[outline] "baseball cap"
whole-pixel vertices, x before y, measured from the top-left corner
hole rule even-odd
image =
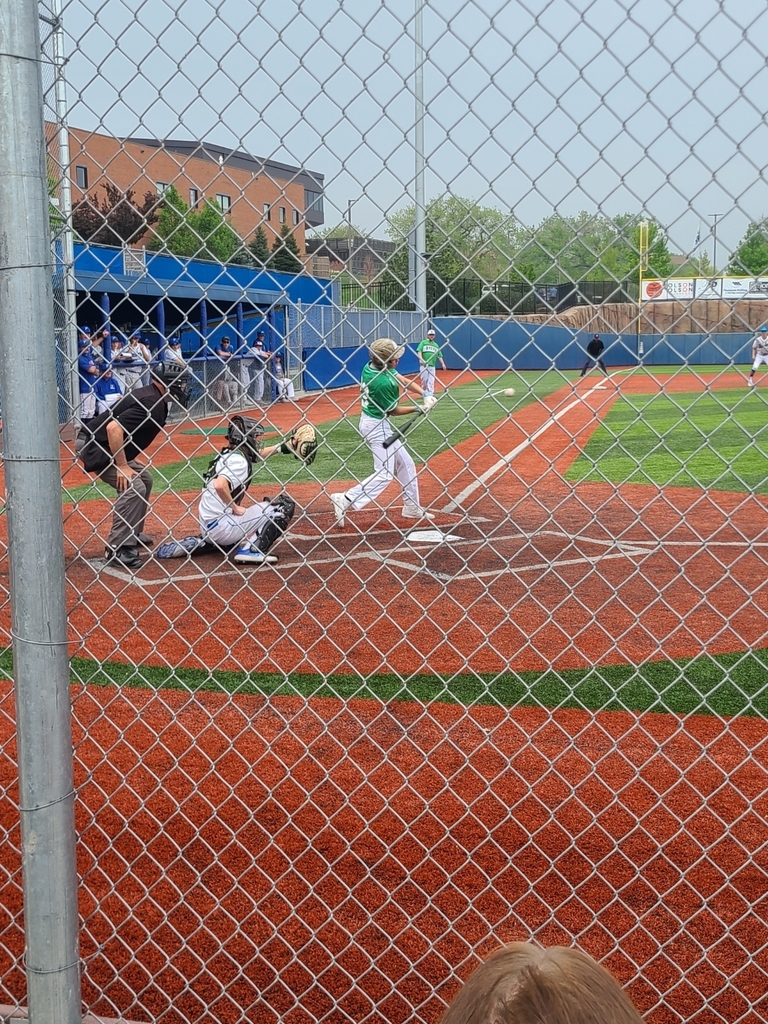
[[[768,326],[767,328],[764,324],[760,329],[761,332],[768,332]]]
[[[91,329],[90,327],[86,325],[87,326],[81,326],[78,328],[79,332],[85,334],[90,335],[91,333]]]
[[[432,335],[434,336],[436,332],[435,331],[433,328],[429,328],[427,332],[427,336]]]
[[[86,347],[90,344],[88,339],[86,338],[78,338],[78,347]]]

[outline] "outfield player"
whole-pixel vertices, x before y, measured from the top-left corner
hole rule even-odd
[[[397,362],[405,350],[391,339],[383,338],[373,342],[370,347],[370,360],[364,368],[361,376],[362,406],[359,429],[373,455],[374,469],[371,475],[345,492],[330,494],[337,523],[343,525],[346,513],[363,508],[378,497],[394,477],[401,484],[404,494],[402,517],[414,519],[433,519],[434,515],[421,507],[415,464],[401,440],[396,441],[388,448],[383,448],[383,442],[393,434],[388,417],[395,415],[409,415],[417,410],[412,406],[400,404],[400,387],[412,391],[424,399],[424,406],[427,411],[437,402],[434,397],[426,394],[420,385],[396,372]]]
[[[417,356],[419,361],[421,386],[425,396],[434,394],[436,375],[436,365],[439,359],[443,370],[447,369],[440,348],[435,339],[436,335],[435,330],[431,328],[427,332],[427,336],[419,344],[417,348]]]
[[[752,346],[752,367],[748,379],[748,386],[752,387],[755,385],[754,376],[761,364],[768,364],[768,328],[764,324],[753,337]]]

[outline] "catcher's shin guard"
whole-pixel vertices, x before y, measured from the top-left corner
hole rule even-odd
[[[296,504],[286,493],[271,499],[269,507],[265,510],[265,514],[269,516],[269,520],[263,527],[258,536],[252,543],[252,547],[256,550],[266,554],[279,539],[287,528],[295,512]]]

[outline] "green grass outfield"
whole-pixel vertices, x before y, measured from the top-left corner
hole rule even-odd
[[[125,686],[155,689],[311,697],[366,698],[382,701],[405,700],[511,707],[575,708],[590,711],[617,711],[733,716],[768,717],[768,651],[760,649],[743,653],[705,656],[690,660],[648,662],[640,666],[610,665],[573,670],[450,676],[415,675],[405,680],[393,674],[379,674],[364,678],[352,675],[282,674],[136,666],[119,662],[74,658],[71,662],[71,678],[74,683],[103,686]],[[0,651],[0,677],[12,678],[12,657],[9,649]]]
[[[766,495],[768,488],[768,391],[745,389],[710,392],[645,395],[628,395],[615,402],[579,457],[566,472],[569,481],[585,482],[635,483],[748,492]]]
[[[485,429],[508,414],[552,393],[575,375],[554,371],[529,371],[520,373],[508,372],[440,392],[437,406],[408,434],[408,444],[417,464]],[[358,414],[316,424],[321,443],[316,459],[310,469],[303,469],[297,460],[281,456],[272,457],[258,470],[257,485],[284,484],[294,482],[364,479],[372,471],[371,452],[357,431]],[[210,454],[151,467],[155,480],[154,495],[169,489],[178,492],[197,490],[202,487],[202,476],[214,455],[224,442],[220,436],[213,436]],[[98,481],[64,490],[64,501],[84,501],[114,496],[114,489]],[[510,398],[496,392],[512,387],[516,395]],[[267,436],[267,443],[274,443],[275,436]]]

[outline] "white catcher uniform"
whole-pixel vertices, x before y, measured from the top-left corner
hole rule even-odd
[[[231,507],[225,504],[214,489],[214,478],[205,485],[198,508],[198,518],[202,535],[205,540],[225,548],[241,543],[247,539],[253,541],[258,537],[266,524],[279,516],[278,509],[270,502],[256,502],[248,506],[244,514],[238,517],[232,512]],[[229,483],[233,494],[246,487],[252,474],[252,469],[247,458],[239,451],[228,451],[221,453],[215,463],[214,476],[224,477]]]

